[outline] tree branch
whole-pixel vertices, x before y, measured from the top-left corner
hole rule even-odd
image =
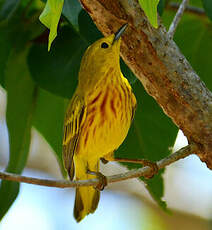
[[[182,0],[182,2],[179,7],[177,12],[169,28],[169,29],[168,33],[170,38],[172,39],[176,30],[178,23],[179,25],[180,20],[182,17],[187,5],[189,1],[190,0]]]
[[[0,179],[31,184],[44,186],[53,187],[64,188],[69,187],[90,186],[94,186],[98,184],[99,183],[99,179],[82,180],[78,181],[58,180],[51,180],[34,178],[30,177],[22,176],[15,174],[4,172],[0,172]],[[131,170],[125,173],[109,176],[107,178],[108,183],[112,183],[121,181],[126,180],[132,178],[136,178],[138,177],[151,175],[151,168],[148,166],[138,169]],[[193,153],[196,151],[194,145],[188,145],[165,158],[157,162],[157,165],[159,169],[161,169],[168,165]]]
[[[189,12],[189,13],[200,16],[206,16],[205,11],[201,8],[196,7],[192,6],[188,6],[190,5],[186,6],[185,12]],[[172,2],[168,4],[167,9],[174,10],[174,11],[179,8],[180,5],[181,4]]]
[[[125,62],[130,68],[142,83],[148,93],[154,97],[163,110],[183,132],[189,141],[189,143],[195,143],[197,147],[196,152],[202,161],[206,162],[208,167],[212,169],[212,94],[194,71],[186,59],[181,53],[178,47],[170,37],[159,19],[159,27],[156,29],[152,27],[148,21],[137,0],[80,0],[83,7],[88,12],[99,29],[106,35],[113,33],[122,25],[127,22],[128,27],[122,38],[121,55]]]

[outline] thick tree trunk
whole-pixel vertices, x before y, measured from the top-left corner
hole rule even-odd
[[[159,23],[159,28],[155,29],[150,25],[136,0],[80,0],[81,3],[87,12],[88,12],[99,29],[106,35],[116,31],[121,25],[127,22],[129,25],[122,39],[121,55],[127,64],[144,86],[147,92],[154,97],[163,110],[184,133],[190,143],[195,143],[197,146],[197,153],[202,161],[206,162],[208,167],[212,170],[212,95],[181,53],[175,43],[169,37],[163,25]]]

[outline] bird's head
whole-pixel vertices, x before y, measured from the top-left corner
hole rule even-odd
[[[110,68],[115,68],[118,72],[120,69],[119,58],[120,52],[121,36],[125,30],[128,24],[124,24],[116,33],[100,39],[98,40],[88,47],[82,59],[80,68],[79,77],[79,84],[83,84],[87,89],[87,84],[91,86],[92,85],[93,85],[101,79],[107,72]]]

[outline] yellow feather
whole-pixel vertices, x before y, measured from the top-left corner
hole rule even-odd
[[[88,170],[98,172],[99,170],[99,161],[102,157],[111,156],[114,151],[119,147],[124,140],[129,130],[136,106],[136,99],[127,80],[121,73],[119,61],[120,45],[121,39],[114,41],[115,34],[97,41],[88,48],[83,56],[80,68],[78,85],[75,93],[69,104],[66,115],[64,125],[63,154],[64,164],[72,180],[75,172],[75,180],[86,180],[96,177],[87,173]],[[89,214],[94,212],[98,205],[99,197],[99,191],[89,185],[88,187],[80,187],[76,189],[76,194],[74,212],[75,219],[79,221]]]

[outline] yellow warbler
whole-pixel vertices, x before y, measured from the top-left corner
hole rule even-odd
[[[121,38],[120,37],[126,28],[126,23],[116,33],[97,41],[88,47],[82,59],[78,79],[78,86],[69,104],[66,114],[64,125],[63,154],[64,164],[71,180],[75,177],[76,180],[84,180],[96,178],[97,174],[90,175],[87,171],[99,172],[99,163],[100,159],[113,160],[113,153],[121,144],[124,140],[129,130],[136,106],[136,100],[128,80],[121,74],[119,59]],[[87,215],[94,212],[98,205],[100,195],[100,191],[91,186],[76,188],[76,193],[74,211],[74,217],[79,222]]]

